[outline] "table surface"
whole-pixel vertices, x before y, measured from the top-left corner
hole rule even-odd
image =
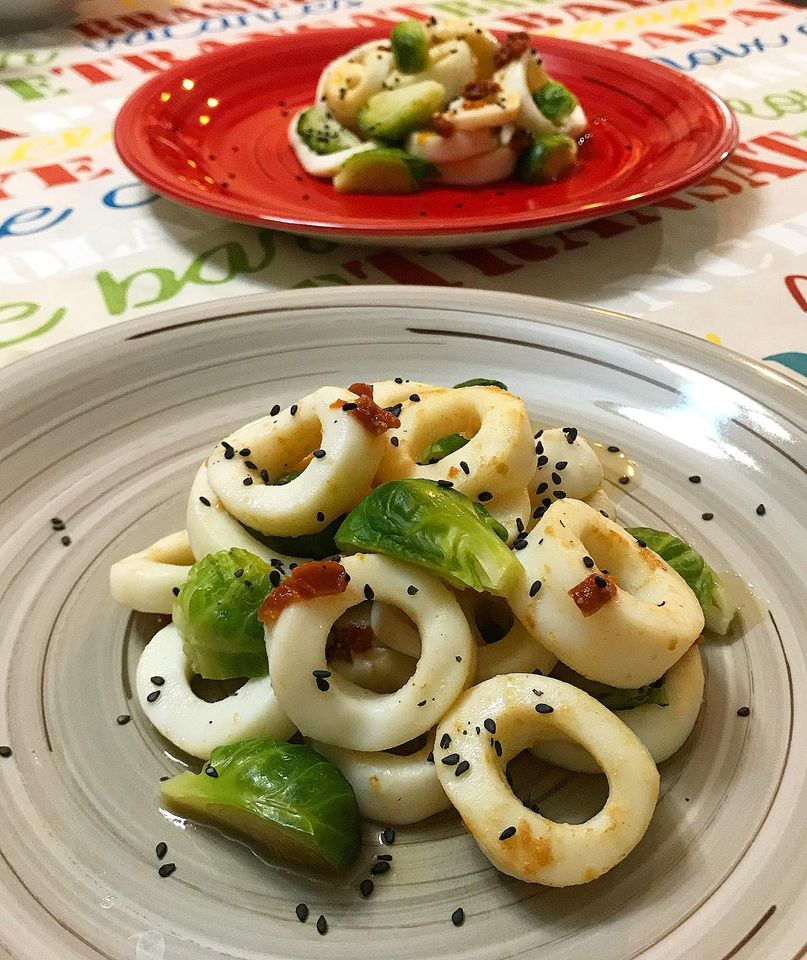
[[[74,25],[0,38],[0,366],[71,337],[158,310],[264,290],[367,283],[460,285],[541,295],[613,309],[669,326],[726,346],[798,376],[807,376],[807,167],[807,12],[803,2],[786,4],[773,0],[602,0],[547,2],[532,0],[451,0],[393,5],[389,0],[97,0],[78,4],[80,18]],[[391,251],[296,238],[220,220],[163,199],[138,182],[116,156],[111,131],[119,106],[136,86],[174,63],[248,39],[315,28],[370,24],[422,14],[472,16],[494,27],[567,37],[631,52],[692,76],[725,98],[738,116],[742,143],[730,161],[705,181],[678,194],[677,201],[541,237],[542,256],[537,262],[520,257],[513,246],[454,251]]]

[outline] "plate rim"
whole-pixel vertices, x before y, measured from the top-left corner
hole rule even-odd
[[[695,335],[642,318],[600,307],[534,295],[469,287],[370,284],[341,287],[320,287],[245,294],[153,312],[145,316],[126,319],[104,329],[86,332],[12,361],[4,369],[5,375],[0,383],[0,402],[5,396],[11,399],[25,386],[48,374],[67,368],[73,358],[91,356],[98,349],[206,323],[231,320],[258,312],[282,313],[294,310],[361,307],[380,308],[387,306],[432,309],[448,313],[465,311],[510,316],[531,323],[548,322],[594,333],[641,350],[656,350],[660,356],[678,355],[695,368],[714,378],[716,369],[724,371],[742,396],[768,407],[775,398],[778,414],[807,433],[807,385],[783,372],[725,346],[714,344]],[[766,399],[750,391],[755,384]]]
[[[140,158],[134,133],[134,119],[139,116],[142,105],[173,79],[178,79],[200,65],[232,57],[234,51],[244,47],[271,45],[282,47],[294,38],[294,34],[281,34],[245,41],[214,52],[199,55],[150,78],[130,93],[117,114],[113,128],[113,143],[122,162],[134,175],[163,196],[175,202],[229,220],[291,233],[338,238],[344,240],[409,241],[440,237],[443,241],[470,236],[478,242],[482,238],[516,233],[524,235],[617,214],[661,200],[691,185],[715,170],[728,159],[739,143],[739,123],[723,98],[695,79],[651,60],[622,51],[607,50],[582,42],[528,31],[532,40],[559,51],[583,48],[597,52],[616,62],[616,67],[638,61],[647,69],[688,90],[689,94],[711,103],[723,118],[723,129],[712,150],[667,183],[620,200],[587,204],[573,212],[546,217],[536,214],[528,215],[524,220],[503,225],[483,223],[453,226],[449,223],[421,228],[395,227],[381,224],[360,226],[361,218],[354,223],[328,224],[320,218],[301,219],[267,214],[246,217],[229,212],[219,203],[193,199],[175,187],[176,181],[153,173],[153,169]],[[351,35],[364,41],[385,35],[380,25],[370,27],[331,27],[317,32],[321,36],[344,34],[348,45]],[[493,30],[493,34],[504,35],[507,31]]]

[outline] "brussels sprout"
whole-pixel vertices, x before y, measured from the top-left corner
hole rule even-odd
[[[667,532],[641,527],[628,528],[629,533],[659,555],[685,580],[695,594],[704,612],[708,627],[718,633],[725,633],[736,611],[736,606],[730,593],[725,590],[719,578],[703,557],[684,541]]]
[[[253,537],[273,551],[282,555],[320,560],[332,556],[338,552],[337,548],[334,542],[334,537],[345,516],[337,518],[319,532],[292,537],[269,536],[243,525],[245,529]]]
[[[420,188],[422,180],[434,174],[434,168],[429,164],[397,148],[377,148],[358,153],[348,158],[343,164],[333,180],[335,191],[345,193],[391,194],[403,194],[417,192]]]
[[[476,386],[494,386],[507,392],[508,388],[507,385],[500,381],[491,379],[479,378],[473,378],[455,385],[454,389]]]
[[[193,565],[174,605],[173,616],[175,624],[183,640],[184,650],[195,672],[210,679],[265,676],[268,670],[263,627],[257,618],[258,608],[272,588],[269,578],[271,568],[261,559],[245,549],[234,548],[205,556]]]
[[[441,84],[431,79],[410,85],[374,94],[360,110],[358,116],[358,125],[361,132],[367,139],[379,139],[387,141],[400,141],[410,132],[426,125],[431,119],[434,113],[441,109],[445,94],[445,89]]]
[[[406,479],[387,482],[374,489],[348,515],[336,535],[336,545],[344,553],[361,551],[382,553],[429,569],[454,586],[505,595],[520,574],[521,566],[505,543],[507,532],[485,509],[461,493],[425,479]]]
[[[418,21],[410,20],[396,24],[391,33],[391,41],[392,51],[396,66],[402,73],[411,74],[419,73],[427,68],[430,63],[428,47],[428,40],[424,28]]]
[[[556,125],[560,125],[563,121],[567,119],[578,105],[578,101],[574,94],[560,82],[550,81],[533,93],[533,100],[546,118]]]
[[[520,154],[516,168],[516,176],[522,181],[528,183],[546,183],[556,181],[569,172],[574,165],[577,154],[577,144],[565,134],[540,134],[534,136],[530,146]]]
[[[361,850],[361,820],[354,792],[350,784],[335,766],[308,746],[255,738],[215,748],[209,762],[199,775],[186,771],[161,784],[161,800],[172,812],[254,841],[278,856],[316,866],[344,866],[353,862]]]
[[[277,478],[272,485],[286,485],[301,475],[302,471],[300,470],[292,470]]]
[[[455,433],[440,438],[425,449],[421,457],[421,462],[425,464],[432,464],[438,462],[447,456],[465,446],[470,441],[460,434]]]
[[[311,107],[303,112],[300,116],[297,125],[297,132],[302,140],[311,150],[320,155],[327,155],[358,146],[361,142],[357,136],[343,126],[325,110],[318,107]]]
[[[655,683],[632,689],[608,688],[591,694],[605,706],[612,711],[619,711],[628,710],[649,703],[661,706],[669,706],[669,699],[662,682],[658,681]]]

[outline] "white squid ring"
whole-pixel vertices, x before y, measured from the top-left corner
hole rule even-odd
[[[540,430],[535,438],[536,469],[529,485],[531,505],[537,519],[555,499],[569,498],[583,500],[593,494],[601,487],[603,480],[603,468],[594,450],[582,436],[575,434],[568,434],[560,428]],[[568,442],[568,436],[573,436],[573,443]]]
[[[704,617],[699,602],[685,581],[654,552],[642,546],[625,530],[579,500],[557,500],[527,537],[527,547],[516,552],[525,572],[509,597],[514,612],[529,630],[563,662],[582,675],[616,687],[637,687],[661,677],[682,655],[703,631]],[[584,616],[568,592],[590,576],[597,576],[605,569],[617,580],[616,594],[590,616]]]
[[[523,400],[496,387],[479,386],[459,389],[432,389],[418,401],[406,400],[400,415],[401,427],[392,432],[377,476],[378,482],[406,478],[452,481],[455,489],[475,499],[481,494],[485,507],[496,515],[497,508],[496,497],[524,494],[534,471],[533,442],[530,423]],[[428,444],[446,435],[464,431],[473,434],[466,445],[434,464],[418,465],[419,460]]]
[[[644,744],[657,764],[667,760],[681,748],[694,728],[703,698],[704,674],[698,645],[694,644],[664,676],[664,688],[669,700],[668,706],[647,703],[627,710],[613,711],[615,716],[629,727]],[[594,774],[601,772],[590,756],[578,744],[561,741],[546,741],[531,748],[531,752],[540,759],[575,772]],[[585,678],[580,678],[577,684],[573,671],[564,671],[561,677],[585,690]]]
[[[525,881],[559,887],[584,883],[599,877],[625,858],[641,839],[650,822],[658,798],[659,776],[650,754],[636,736],[604,706],[579,689],[552,678],[515,674],[496,677],[465,692],[437,728],[437,742],[447,733],[453,742],[434,751],[439,780],[478,845],[498,870]],[[559,733],[587,748],[609,780],[609,796],[603,808],[584,824],[556,823],[528,809],[513,794],[504,777],[508,761],[540,739],[557,739]]]
[[[207,480],[231,515],[255,530],[268,535],[297,536],[320,531],[336,518],[347,512],[368,492],[385,447],[384,436],[373,436],[350,412],[341,410],[341,404],[355,401],[356,396],[346,389],[322,387],[286,410],[243,426],[224,441],[237,453],[228,459],[224,445],[218,445],[208,459]],[[323,455],[313,457],[300,476],[284,485],[264,484],[257,472],[244,466],[246,459],[267,470],[272,477],[287,472],[318,444]],[[251,451],[247,457],[240,456],[237,451],[243,447]]]
[[[284,567],[293,562],[300,563],[305,561],[301,558],[290,557],[272,550],[254,537],[235,519],[229,514],[207,480],[207,467],[204,463],[195,476],[188,502],[186,516],[187,532],[194,555],[200,559],[209,554],[233,548],[245,549],[271,564],[281,563]]]
[[[174,625],[169,624],[157,633],[144,649],[139,661],[136,674],[136,688],[141,707],[149,720],[164,737],[185,752],[199,758],[209,758],[214,747],[252,738],[270,738],[285,742],[295,731],[295,727],[281,710],[274,695],[268,676],[249,680],[235,693],[217,702],[207,702],[196,696],[190,686],[193,670],[183,650],[182,638]],[[152,681],[153,676],[164,680],[159,686]]]
[[[393,825],[405,825],[417,822],[449,809],[451,805],[436,774],[435,764],[427,759],[433,748],[435,737],[431,734],[422,748],[411,755],[405,756],[381,751],[367,752],[354,751],[315,741],[310,742],[311,746],[337,766],[353,787],[361,814],[366,818]]]
[[[388,749],[418,736],[433,727],[474,675],[476,649],[466,620],[455,598],[444,585],[418,568],[379,555],[359,554],[342,560],[351,579],[345,592],[334,596],[324,596],[287,606],[274,623],[266,626],[267,650],[274,691],[281,706],[305,736],[350,749],[367,751]],[[344,611],[373,596],[397,606],[410,616],[420,630],[422,653],[413,676],[396,692],[379,695],[343,679],[327,669],[326,644],[331,625]],[[324,679],[319,671],[327,671],[327,689],[318,689],[317,679]]]
[[[172,612],[175,595],[174,590],[182,586],[195,559],[186,531],[178,531],[162,538],[143,550],[114,563],[110,569],[110,588],[113,599],[122,606],[145,613],[168,614]]]

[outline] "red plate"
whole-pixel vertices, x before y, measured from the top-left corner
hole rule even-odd
[[[399,196],[339,195],[330,183],[306,175],[287,142],[288,121],[297,110],[312,103],[319,75],[325,65],[354,46],[389,34],[387,28],[324,30],[252,42],[193,59],[148,81],[125,102],[115,125],[115,143],[124,162],[141,179],[167,197],[231,219],[291,232],[330,236],[338,240],[413,245],[451,245],[510,240],[637,207],[669,195],[703,177],[725,160],[737,144],[738,128],[732,113],[723,101],[696,82],[672,70],[629,55],[573,41],[537,36],[532,39],[550,74],[573,88],[590,120],[592,137],[580,152],[580,162],[573,175],[553,185],[524,185],[512,179],[478,188],[430,187],[419,194]]]

